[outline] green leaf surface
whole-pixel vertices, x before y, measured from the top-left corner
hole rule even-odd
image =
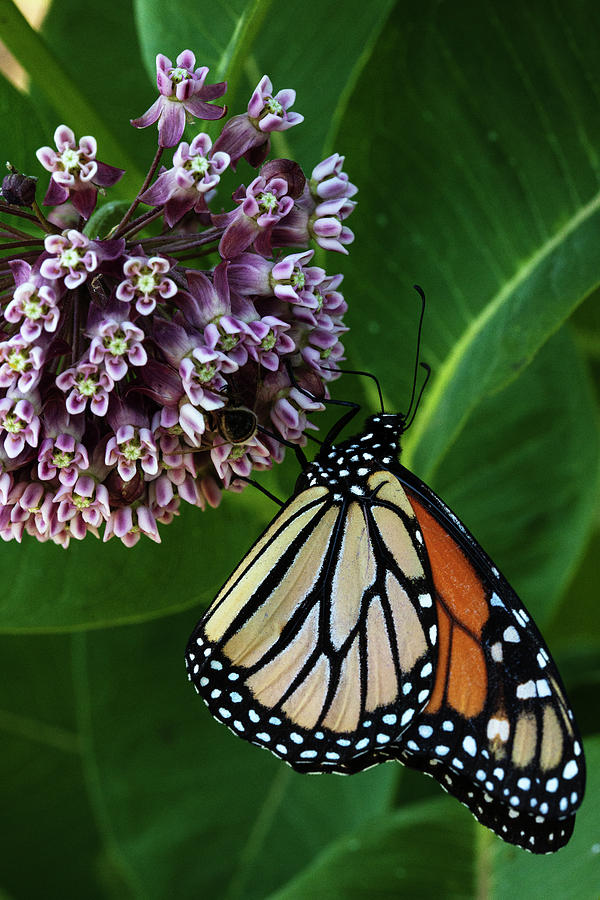
[[[135,82],[141,77],[135,71],[129,81],[130,91],[124,92],[119,78],[115,78],[114,55],[98,53],[90,66],[90,34],[99,47],[104,43],[124,57],[135,39],[134,34],[127,27],[127,4],[107,4],[93,13],[91,6],[85,17],[81,15],[81,6],[70,0],[53,5],[51,14],[42,35],[31,27],[11,0],[0,0],[0,29],[3,40],[27,72],[34,87],[32,96],[43,96],[44,118],[48,115],[48,105],[53,109],[56,125],[63,123],[97,137],[100,160],[128,169],[131,180],[140,178],[135,160],[128,155],[118,134],[125,129],[129,118],[141,113],[129,110],[122,119],[116,117],[125,110],[122,98],[132,101],[135,95]],[[27,142],[29,154],[39,146],[51,143],[52,135],[35,134],[29,131]],[[113,197],[123,196],[129,184],[128,179],[112,188]],[[55,16],[59,17],[53,36],[52,21]]]
[[[558,853],[548,856],[534,856],[503,844],[498,840],[491,879],[490,900],[528,900],[533,897],[543,897],[549,900],[597,900],[600,891],[600,736],[583,741],[585,746],[588,780],[584,801],[577,815],[574,833],[568,845]]]
[[[236,738],[213,720],[186,680],[183,659],[184,642],[196,619],[190,612],[158,623],[77,636],[74,674],[86,768],[90,774],[95,807],[115,857],[129,873],[132,889],[145,898],[212,896],[227,898],[260,898],[308,862],[320,848],[338,835],[389,806],[395,773],[390,765],[350,778],[298,775],[265,752]]]
[[[231,114],[244,113],[251,94],[263,74],[269,74],[276,92],[284,88],[297,89],[295,110],[305,115],[305,122],[286,133],[273,135],[274,154],[284,156],[293,152],[308,173],[327,154],[355,85],[393,6],[392,0],[374,0],[370,4],[349,0],[342,5],[334,0],[314,0],[294,5],[271,4],[271,0],[237,0],[212,6],[210,16],[190,16],[190,6],[183,0],[169,0],[157,5],[151,0],[135,0],[146,67],[154,80],[156,53],[161,52],[173,59],[186,47],[195,51],[198,64],[211,67],[210,81],[228,80],[226,100]],[[166,42],[160,27],[167,20],[172,25]],[[336,40],[322,23],[335,21]]]
[[[235,83],[243,57],[250,54],[255,37],[269,10],[272,0],[235,0],[213,4],[209,16],[190,16],[190,5],[182,0],[167,0],[158,4],[152,0],[135,0],[135,6],[144,62],[148,73],[154,81],[156,73],[155,60],[157,53],[163,53],[174,61],[181,51],[189,49],[195,53],[198,66],[207,65],[211,71],[210,82],[227,80],[230,86]],[[165,20],[170,24],[168,37],[165,41],[164,28]]]
[[[432,484],[465,522],[516,588],[539,624],[549,620],[580,561],[595,518],[600,470],[600,439],[593,392],[588,373],[568,329],[563,329],[548,342],[525,372],[503,390],[482,402],[445,458]]]
[[[144,621],[211,600],[227,575],[233,559],[241,558],[268,515],[272,505],[258,492],[248,491],[242,496],[228,495],[217,513],[210,509],[205,513],[184,503],[181,517],[161,529],[162,543],[158,545],[143,537],[134,549],[127,549],[115,538],[106,544],[92,539],[71,543],[68,552],[53,544],[39,544],[25,537],[21,545],[14,542],[0,544],[0,566],[11,573],[10,585],[0,600],[0,633],[64,631]]]
[[[102,847],[84,784],[80,742],[76,724],[71,674],[69,640],[63,637],[10,638],[2,637],[0,641],[0,728],[1,804],[4,825],[0,850],[0,883],[12,897],[22,900],[36,896],[60,900],[68,883],[72,895],[95,899],[103,896],[98,879]]]
[[[336,144],[347,149],[347,168],[360,184],[360,211],[349,221],[357,237],[346,267],[350,302],[359,294],[348,316],[355,333],[348,341],[355,364],[384,374],[386,391],[397,393],[398,375],[413,355],[416,308],[407,298],[411,282],[420,281],[428,295],[423,357],[432,365],[433,379],[407,443],[416,470],[429,479],[481,400],[514,378],[571,312],[600,282],[597,247],[600,230],[597,148],[600,144],[600,118],[591,111],[597,108],[598,55],[590,35],[600,27],[600,8],[586,3],[572,3],[568,17],[560,4],[530,3],[526,9],[492,0],[479,3],[444,4],[407,0],[397,4],[360,83],[377,89],[355,91]]]
[[[127,201],[109,201],[95,210],[86,224],[84,229],[84,233],[91,238],[106,238],[112,228],[118,224],[130,205]]]
[[[475,822],[468,812],[450,798],[412,804],[401,810],[382,815],[332,843],[308,866],[278,891],[269,896],[269,900],[330,900],[373,897],[446,898],[488,898],[492,900],[527,900],[538,897],[553,900],[595,900],[600,889],[600,814],[597,801],[600,791],[600,737],[586,742],[589,781],[586,799],[577,817],[574,835],[567,847],[550,856],[535,856],[501,841]]]
[[[314,863],[283,887],[269,896],[269,900],[340,900],[347,898],[388,897],[426,898],[441,897],[451,900],[467,900],[474,896],[475,872],[473,853],[474,822],[458,804],[444,798],[413,805],[371,821],[323,850]]]
[[[31,145],[32,132],[37,131],[42,134],[42,127],[35,108],[28,97],[16,89],[4,76],[0,75],[0,115],[3,122],[10,121],[11,127],[2,131],[2,170],[0,176],[0,181],[8,172],[4,167],[4,162],[8,161],[18,170],[27,174],[38,174],[38,165],[34,155],[34,149]],[[13,219],[12,223],[20,227],[19,219]]]

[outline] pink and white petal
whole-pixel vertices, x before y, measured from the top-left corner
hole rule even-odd
[[[58,150],[61,153],[68,149],[72,149],[76,148],[76,144],[74,132],[67,126],[63,124],[56,127],[53,137]]]
[[[46,194],[42,203],[47,206],[55,206],[60,205],[69,199],[69,191],[65,186],[58,183],[57,181],[53,176],[50,180]]]
[[[209,103],[195,95],[185,99],[185,109],[196,118],[208,121],[217,120],[223,117],[226,112],[226,108]],[[222,94],[216,94],[217,98]]]
[[[41,165],[48,171],[52,172],[56,163],[59,158],[55,150],[48,146],[44,146],[36,150],[36,156]]]
[[[159,133],[159,147],[174,147],[179,141],[184,131],[186,120],[185,110],[180,103],[169,100],[165,100],[158,127]]]
[[[91,186],[83,189],[72,191],[70,197],[72,203],[74,207],[85,220],[89,219],[95,208],[97,200],[97,189]]]
[[[119,381],[125,376],[128,370],[128,365],[123,357],[106,356],[104,362],[107,372],[114,381]]]
[[[164,100],[164,96],[159,96],[149,109],[139,118],[130,120],[131,125],[136,128],[144,128],[154,123],[158,120],[163,108]]]
[[[112,186],[119,181],[126,171],[119,168],[96,160],[97,164],[97,172],[95,180],[96,184],[103,187],[108,187]]]

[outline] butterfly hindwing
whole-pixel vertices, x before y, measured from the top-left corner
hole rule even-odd
[[[410,472],[400,476],[423,533],[431,569],[438,618],[439,638],[435,685],[429,703],[401,739],[400,761],[428,772],[471,809],[477,818],[499,835],[534,852],[549,852],[565,844],[571,833],[574,813],[582,798],[585,782],[585,767],[580,741],[559,675],[542,638],[514,591],[470,534],[442,501]]]
[[[390,757],[389,750],[430,696],[433,683],[432,653],[437,637],[436,615],[425,571],[426,559],[416,520],[400,483],[389,473],[368,472],[364,479],[364,496],[341,497],[324,486],[309,486],[301,491],[284,507],[237,568],[197,626],[188,644],[187,661],[191,678],[215,717],[243,737],[271,750],[300,771],[334,771],[353,773]]]

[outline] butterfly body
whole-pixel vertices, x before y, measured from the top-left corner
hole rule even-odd
[[[581,746],[558,674],[542,638],[513,590],[465,527],[433,491],[397,461],[405,417],[383,413],[369,418],[362,433],[334,446],[327,443],[299,477],[294,493],[234,572],[192,634],[185,657],[190,677],[214,716],[240,736],[271,751],[298,771],[354,773],[392,758],[430,774],[502,838],[534,852],[551,852],[567,842],[584,789],[585,769]]]

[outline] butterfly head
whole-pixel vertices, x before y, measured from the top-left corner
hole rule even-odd
[[[399,414],[379,413],[368,418],[362,432],[340,443],[334,445],[324,446],[314,461],[308,465],[299,478],[297,488],[303,489],[318,485],[323,485],[343,495],[354,494],[358,496],[366,496],[369,492],[369,478],[374,471],[394,463],[397,459],[400,448],[399,441],[405,427],[405,417]]]

